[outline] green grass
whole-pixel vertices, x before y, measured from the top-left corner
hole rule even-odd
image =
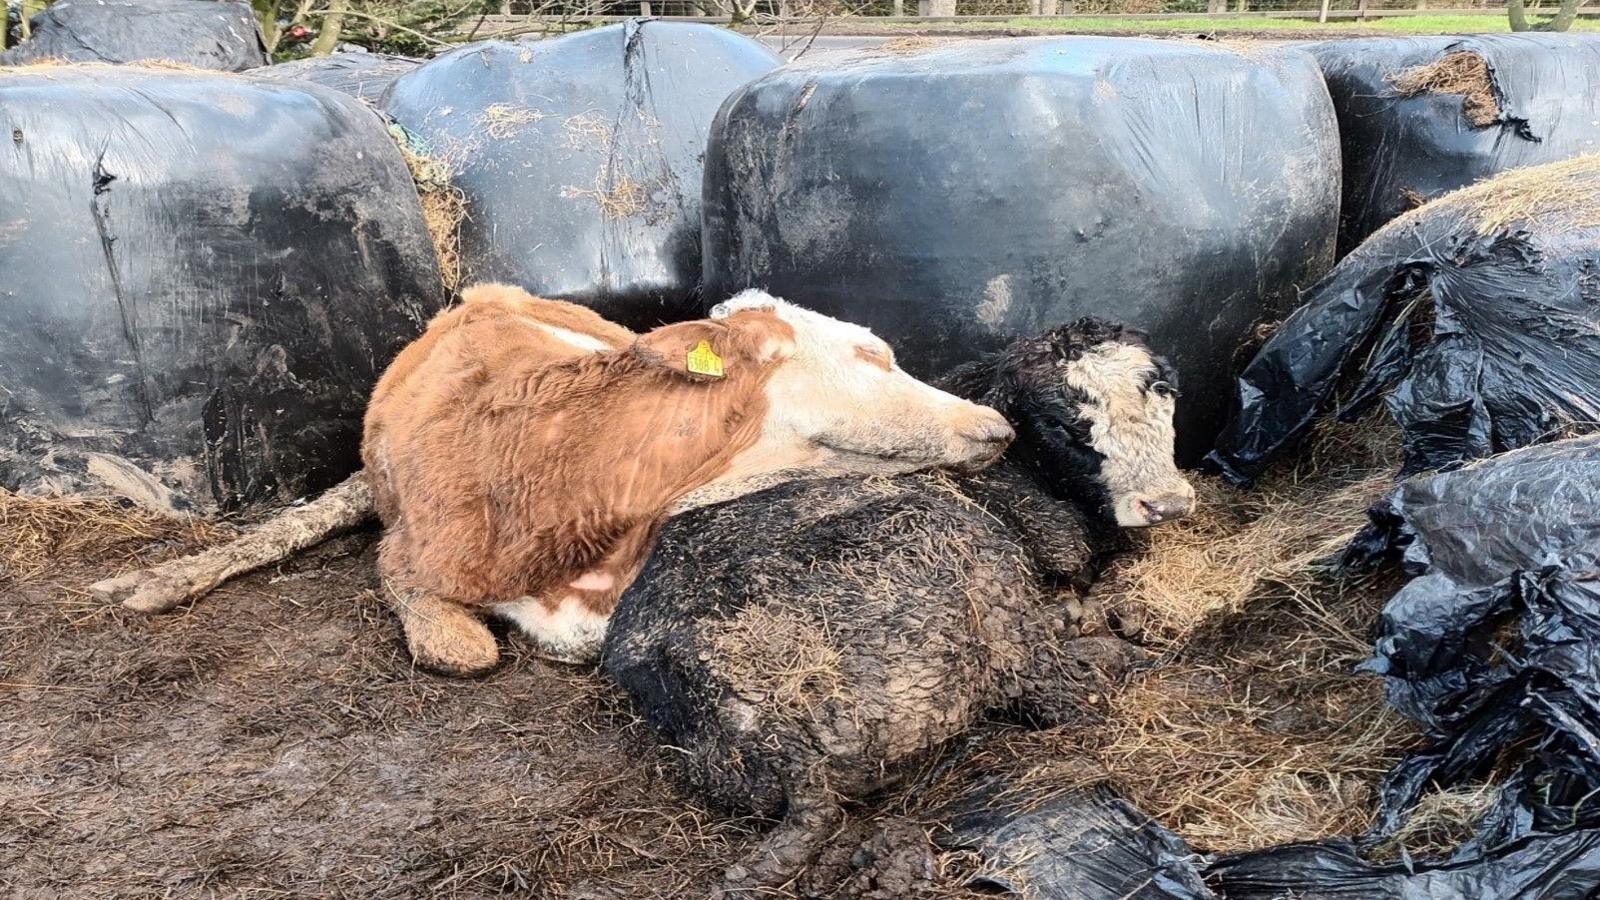
[[[1423,15],[1373,19],[1364,22],[1336,18],[1323,25],[1312,19],[1257,18],[1250,17],[1137,18],[1084,16],[1061,19],[1016,18],[1001,22],[941,23],[922,26],[908,24],[901,26],[921,31],[1017,29],[1049,33],[1098,32],[1127,32],[1144,34],[1163,32],[1299,32],[1312,31],[1414,34],[1436,34],[1508,32],[1509,25],[1506,14],[1482,15]],[[1573,25],[1572,31],[1600,31],[1600,19],[1579,18]]]

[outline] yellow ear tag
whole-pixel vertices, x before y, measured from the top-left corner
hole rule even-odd
[[[694,374],[718,378],[724,377],[723,359],[713,351],[708,341],[701,340],[696,347],[687,354],[687,371]]]

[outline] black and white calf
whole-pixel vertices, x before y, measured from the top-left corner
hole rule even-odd
[[[1140,526],[1182,517],[1195,494],[1173,462],[1174,376],[1134,331],[1091,319],[1010,344],[1009,348],[950,374],[945,389],[1003,412],[1019,435],[1001,462],[978,474],[796,483],[681,514],[665,526],[654,555],[613,615],[604,661],[666,744],[683,750],[681,772],[689,788],[728,811],[783,819],[756,853],[727,873],[729,889],[782,883],[811,858],[840,821],[842,805],[893,785],[934,749],[987,714],[1009,709],[1045,724],[1091,715],[1085,696],[1099,692],[1129,664],[1133,649],[1115,638],[1078,636],[1075,590],[1086,588],[1120,526]]]

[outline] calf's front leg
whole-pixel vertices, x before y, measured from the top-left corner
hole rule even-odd
[[[462,604],[401,583],[384,578],[385,598],[400,620],[411,656],[417,667],[440,674],[461,677],[481,675],[493,669],[499,662],[498,646],[492,633],[473,609]]]

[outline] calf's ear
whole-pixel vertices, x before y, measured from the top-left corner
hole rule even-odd
[[[724,323],[702,320],[681,323],[660,327],[638,337],[630,350],[634,355],[652,366],[669,371],[692,380],[713,381],[726,377],[737,369],[741,362],[735,347],[735,335]]]
[[[743,367],[767,365],[787,357],[795,349],[793,328],[772,315],[751,311],[738,313],[722,320],[700,320],[663,326],[640,336],[633,345],[632,352],[646,362],[693,380],[712,381],[732,375]]]

